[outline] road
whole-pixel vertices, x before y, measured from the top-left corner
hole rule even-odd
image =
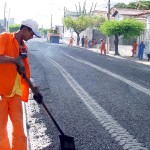
[[[32,56],[36,60],[37,66],[33,68],[39,67],[42,68],[34,75],[34,79],[43,91],[49,89],[44,96],[46,97],[44,101],[65,133],[70,136],[74,137],[77,150],[123,150],[127,149],[134,150],[146,150],[150,149],[150,81],[150,67],[145,65],[133,62],[126,59],[121,59],[109,56],[100,55],[82,48],[76,47],[71,47],[71,48],[64,44],[53,44],[49,43],[44,39],[36,39],[36,38],[26,43]],[[51,138],[51,142],[49,145],[49,149],[58,149],[57,145],[58,145],[57,137],[59,133],[51,121],[45,125],[47,129],[46,134]],[[38,79],[44,76],[46,83],[42,81],[38,83]]]

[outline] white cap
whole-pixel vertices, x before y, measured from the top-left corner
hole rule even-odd
[[[21,25],[24,25],[32,29],[33,32],[35,36],[40,37],[41,37],[40,32],[38,30],[38,23],[35,21],[31,19],[27,19],[27,20],[22,21]]]

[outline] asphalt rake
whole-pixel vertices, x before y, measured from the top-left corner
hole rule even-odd
[[[65,135],[64,133],[56,121],[52,115],[43,101],[42,100],[41,104],[47,114],[51,119],[55,125],[58,130],[60,134],[59,136],[60,142],[60,150],[76,150],[75,147],[75,145],[74,138],[70,136]],[[29,78],[28,80],[28,76],[27,78],[26,74],[23,74],[23,77],[29,86],[35,96],[36,95],[40,92],[37,90],[37,87],[36,89]]]

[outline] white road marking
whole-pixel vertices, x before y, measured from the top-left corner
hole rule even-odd
[[[115,59],[110,58],[106,58],[109,60],[113,60]]]
[[[129,85],[130,86],[131,86],[136,89],[150,96],[150,89],[148,89],[132,81],[121,76],[111,72],[111,71],[105,69],[101,67],[86,61],[78,59],[64,53],[61,53],[64,55],[74,60],[87,65],[100,71],[117,79]]]
[[[100,123],[108,132],[115,141],[125,150],[148,150],[143,144],[138,142],[133,136],[129,134],[127,130],[122,127],[119,123],[112,118],[112,116],[107,113],[92,97],[83,89],[69,73],[57,63],[50,58],[46,57],[46,59],[50,62],[60,71],[62,75],[75,92],[80,98],[87,107]]]

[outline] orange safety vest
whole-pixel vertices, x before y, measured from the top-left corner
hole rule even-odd
[[[133,53],[135,50],[136,52],[137,44],[135,41],[132,46],[133,47],[132,49]]]
[[[70,43],[73,43],[74,38],[70,38]]]
[[[16,65],[11,63],[2,63],[4,64],[0,64],[0,95],[10,95],[11,93],[16,79],[17,73]],[[20,47],[15,37],[15,33],[9,33],[5,32],[1,34],[0,35],[0,55],[13,57],[15,58],[19,56],[19,49]],[[25,80],[21,77],[21,81],[22,95],[21,99],[26,102],[28,101],[29,89],[29,87]],[[25,68],[27,77],[30,78],[30,73],[29,62],[28,58],[24,58],[23,61]],[[23,47],[27,49],[27,47],[23,41]]]
[[[101,44],[101,50],[106,50],[105,46],[105,42],[103,41]]]

